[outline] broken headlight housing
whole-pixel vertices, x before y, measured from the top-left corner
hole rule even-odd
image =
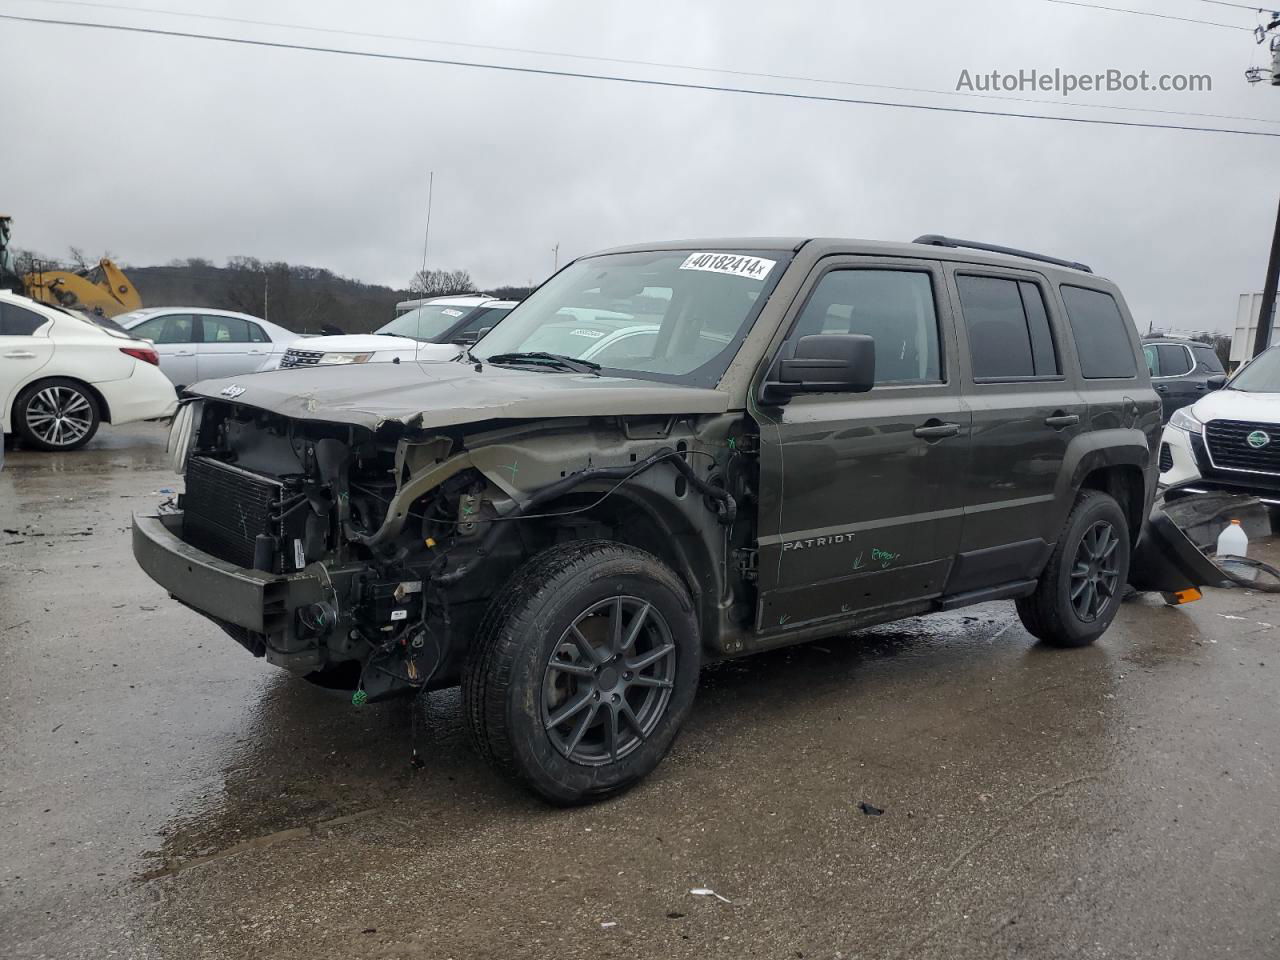
[[[167,446],[167,453],[172,469],[179,475],[185,474],[187,461],[195,443],[198,425],[201,419],[203,401],[195,400],[180,405],[171,425]]]

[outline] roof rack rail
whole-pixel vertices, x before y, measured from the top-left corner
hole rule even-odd
[[[1049,263],[1093,274],[1092,268],[1085,264],[1009,247],[959,239],[933,234],[927,234],[916,238],[913,242],[919,244],[956,248],[972,249],[1014,256],[1026,259]]]

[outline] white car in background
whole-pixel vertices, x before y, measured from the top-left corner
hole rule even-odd
[[[451,296],[431,299],[403,313],[373,333],[306,338],[293,344],[278,358],[273,358],[260,366],[261,371],[302,367],[374,362],[433,360],[449,360],[459,355],[461,347],[472,344],[506,315],[517,303],[480,296]]]
[[[1159,483],[1168,499],[1199,492],[1224,491],[1250,494],[1270,504],[1280,505],[1280,345],[1266,350],[1237,371],[1221,389],[1175,411],[1164,430],[1160,452]]]
[[[66,451],[80,448],[94,436],[101,422],[116,424],[171,416],[178,399],[172,383],[161,373],[157,352],[151,345],[95,322],[92,318],[45,305],[12,293],[0,291],[0,427],[4,433],[15,433],[27,444],[41,450]]]
[[[113,320],[135,337],[152,341],[160,357],[160,368],[179,389],[201,380],[253,373],[272,360],[278,361],[288,346],[300,339],[299,335],[280,326],[250,315],[220,309],[197,307],[157,307],[145,308],[116,316]]]

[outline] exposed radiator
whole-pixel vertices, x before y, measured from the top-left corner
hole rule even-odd
[[[183,528],[183,539],[195,547],[218,558],[246,568],[253,568],[256,537],[261,534],[277,536],[278,524],[271,518],[278,513],[283,488],[279,482],[208,457],[194,456],[187,464]],[[283,572],[281,551],[277,551],[273,572]]]

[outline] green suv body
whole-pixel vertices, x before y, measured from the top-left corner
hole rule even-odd
[[[1085,645],[1106,630],[1118,608],[1132,549],[1154,497],[1160,412],[1131,316],[1117,287],[1077,264],[931,238],[912,244],[816,239],[741,239],[641,245],[585,257],[563,268],[458,360],[283,371],[197,384],[174,424],[170,450],[187,483],[177,509],[134,518],[136,558],[175,598],[211,618],[256,655],[320,682],[352,685],[360,700],[462,683],[470,735],[480,752],[554,802],[580,802],[624,789],[658,764],[691,706],[701,664],[936,610],[1011,597],[1031,633],[1054,645]]]

